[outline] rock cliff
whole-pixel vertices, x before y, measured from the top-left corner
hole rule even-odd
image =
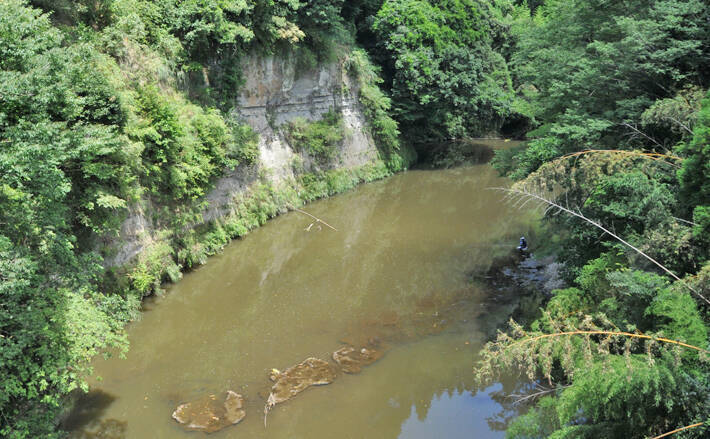
[[[276,186],[292,184],[295,176],[294,162],[301,163],[302,172],[312,172],[316,167],[314,161],[306,155],[296,153],[279,128],[296,117],[308,120],[319,120],[327,111],[335,111],[341,114],[346,134],[339,146],[335,159],[328,165],[329,169],[358,167],[373,162],[379,157],[374,141],[365,128],[366,123],[357,98],[357,83],[347,73],[340,62],[330,63],[305,72],[297,72],[296,61],[293,57],[267,57],[253,56],[242,61],[245,81],[232,115],[249,124],[259,136],[259,160],[254,166],[241,166],[229,171],[215,183],[214,187],[206,196],[207,206],[203,213],[204,222],[213,221],[233,212],[233,199],[246,192],[257,181],[265,181]],[[145,215],[152,208],[147,200],[142,206],[134,206],[121,228],[118,244],[114,249],[113,254],[105,259],[105,266],[120,266],[129,262],[137,256],[147,247],[156,242],[158,232]]]

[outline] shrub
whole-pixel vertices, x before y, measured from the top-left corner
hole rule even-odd
[[[320,120],[309,122],[302,118],[297,118],[287,123],[284,133],[288,141],[297,152],[303,152],[314,158],[319,165],[327,165],[335,156],[337,149],[344,137],[345,128],[340,114],[331,110],[324,114]]]

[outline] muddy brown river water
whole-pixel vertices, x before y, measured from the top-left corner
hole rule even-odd
[[[147,299],[142,319],[129,327],[131,347],[126,359],[96,359],[92,389],[67,421],[73,438],[201,438],[205,433],[184,431],[170,416],[177,405],[208,394],[233,390],[245,397],[246,416],[241,423],[210,435],[215,438],[497,438],[504,437],[499,390],[512,383],[500,383],[488,389],[474,388],[472,369],[489,329],[507,318],[506,309],[487,300],[494,292],[468,275],[472,270],[485,270],[495,256],[507,253],[517,245],[517,238],[531,229],[532,219],[506,205],[498,192],[485,189],[509,184],[486,164],[448,170],[413,170],[304,207],[339,230],[314,226],[307,230],[312,219],[295,211],[275,219],[232,244],[204,266],[188,274],[161,297]],[[272,384],[268,377],[272,368],[284,370],[311,356],[331,361],[331,353],[346,345],[360,346],[375,342],[385,355],[356,374],[339,374],[332,384],[310,388],[270,410],[265,428],[263,410]]]

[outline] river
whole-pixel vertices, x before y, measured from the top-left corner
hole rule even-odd
[[[202,396],[230,389],[245,396],[247,417],[239,424],[209,435],[216,438],[500,438],[504,437],[500,391],[506,382],[484,389],[475,389],[472,372],[478,352],[492,328],[506,320],[506,309],[488,300],[495,291],[470,277],[471,270],[484,271],[498,255],[506,254],[517,245],[517,238],[530,230],[532,221],[504,203],[501,193],[486,188],[509,185],[487,163],[448,170],[412,170],[303,207],[338,230],[320,225],[304,214],[290,211],[233,243],[203,266],[191,272],[160,296],[147,299],[141,319],[129,326],[130,350],[125,358],[95,359],[91,393],[83,397],[66,423],[73,438],[200,438],[204,433],[185,432],[170,416],[177,405]],[[340,374],[332,384],[310,388],[270,411],[265,428],[263,410],[271,383],[268,377],[271,368],[283,370],[311,356],[329,360],[332,352],[345,345],[361,346],[375,340],[385,356],[358,374]]]

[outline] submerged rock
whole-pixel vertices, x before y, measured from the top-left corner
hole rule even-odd
[[[208,433],[216,432],[227,427],[239,423],[246,415],[244,408],[244,398],[235,392],[228,390],[223,398],[216,395],[208,395],[195,401],[180,405],[176,409],[171,416],[187,430],[202,431]]]
[[[346,346],[332,353],[333,359],[345,373],[353,374],[361,372],[362,368],[371,364],[380,359],[383,354],[382,351],[380,351],[363,347],[359,350],[351,346]]]
[[[267,410],[275,405],[286,401],[311,386],[316,385],[323,385],[330,384],[336,377],[336,370],[334,366],[328,362],[323,360],[311,357],[296,365],[282,372],[272,370],[271,377],[272,381],[275,381],[267,401]]]

